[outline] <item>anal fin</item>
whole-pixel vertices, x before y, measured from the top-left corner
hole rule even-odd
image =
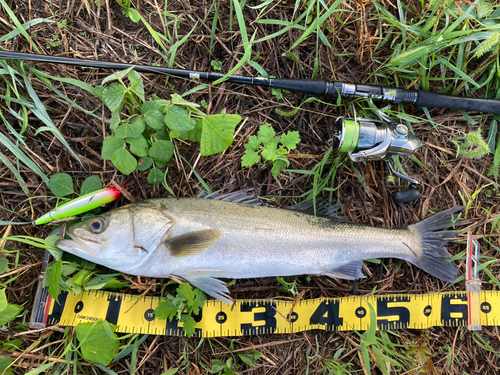
[[[204,292],[220,301],[229,305],[234,304],[229,294],[230,294],[225,282],[218,279],[216,277],[230,278],[237,274],[235,271],[218,269],[192,269],[177,275],[186,280],[191,284]]]
[[[325,272],[322,272],[322,274],[333,278],[337,278],[351,280],[355,280],[361,278],[366,278],[362,271],[363,261],[359,260],[360,261],[354,261],[339,267],[333,270]]]

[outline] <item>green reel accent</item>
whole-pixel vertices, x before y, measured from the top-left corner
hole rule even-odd
[[[341,146],[338,152],[345,153],[355,150],[357,146],[359,138],[360,130],[360,124],[355,122],[354,120],[344,120],[343,125],[343,141]]]

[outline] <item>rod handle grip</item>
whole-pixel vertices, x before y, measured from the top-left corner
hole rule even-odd
[[[442,108],[476,111],[480,112],[496,114],[500,114],[500,100],[492,99],[476,98],[460,97],[435,93],[422,90],[416,90],[418,96],[415,105],[419,107]]]

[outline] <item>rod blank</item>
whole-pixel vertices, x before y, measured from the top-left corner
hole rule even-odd
[[[441,108],[476,111],[495,114],[500,114],[500,100],[492,99],[461,97],[434,93],[421,90],[409,90],[372,85],[347,83],[338,81],[328,82],[324,80],[302,79],[274,79],[233,75],[226,78],[228,82],[275,88],[313,95],[337,98],[339,95],[347,99],[368,98],[382,103],[409,104],[419,107]],[[42,62],[87,67],[120,70],[131,68],[139,72],[163,74],[178,77],[182,77],[199,80],[214,81],[221,79],[226,75],[220,73],[204,72],[171,68],[128,64],[81,59],[5,51],[0,51],[0,58]]]

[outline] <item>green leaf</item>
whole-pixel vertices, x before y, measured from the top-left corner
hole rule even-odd
[[[107,289],[117,289],[125,287],[129,285],[129,283],[120,281],[116,279],[118,274],[111,274],[109,275],[100,275],[92,277],[92,279],[85,284],[84,287],[85,290],[98,290],[106,288]]]
[[[242,157],[242,161],[241,163],[242,167],[250,167],[256,164],[260,161],[260,155],[255,151],[248,149],[247,149]]]
[[[74,191],[73,186],[73,182],[71,176],[65,173],[59,173],[51,176],[49,182],[49,187],[52,193],[57,197],[64,197],[73,193]]]
[[[191,130],[195,128],[196,124],[192,122],[187,111],[183,108],[178,106],[170,106],[167,111],[164,119],[165,123],[171,130],[180,131],[182,132]]]
[[[257,151],[261,145],[261,142],[257,136],[253,135],[251,135],[248,140],[248,141],[244,146],[246,150],[250,150]]]
[[[1,289],[0,290],[0,312],[4,311],[7,307],[8,306],[8,302],[6,296],[5,288]]]
[[[103,85],[105,85],[107,83],[117,80],[121,81],[131,70],[132,72],[133,67],[126,68],[128,69],[117,71],[117,72],[110,75],[103,79],[102,84]]]
[[[111,160],[113,153],[119,149],[123,148],[125,146],[125,142],[123,139],[117,138],[113,136],[108,136],[103,140],[103,144],[101,153],[101,157],[106,160]]]
[[[143,157],[139,159],[137,166],[137,170],[142,171],[149,169],[153,164],[153,160],[151,158],[147,157]]]
[[[149,145],[145,137],[141,135],[136,139],[127,139],[127,143],[130,145],[130,151],[134,154],[140,157],[144,157],[148,156],[147,149]]]
[[[213,60],[212,59],[211,64],[214,69],[215,70],[220,71],[222,68],[222,64],[221,62],[216,60]]]
[[[188,306],[192,306],[192,302],[194,298],[192,286],[188,283],[183,283],[178,286],[177,291],[177,297],[180,298],[184,299],[188,302]]]
[[[201,116],[204,116],[205,114],[199,110],[197,109],[201,106],[199,104],[191,102],[188,101],[183,98],[186,94],[185,92],[182,96],[178,94],[173,94],[171,95],[172,99],[172,104],[177,105],[181,105],[185,106],[190,110],[195,113]]]
[[[261,153],[261,156],[266,160],[273,162],[277,159],[278,154],[277,147],[276,143],[272,142],[267,144],[264,148]]]
[[[164,129],[159,130],[153,134],[156,139],[165,140],[170,140],[171,138],[169,135],[169,134],[166,129],[166,127],[162,128]]]
[[[195,315],[199,315],[200,309],[204,306],[207,299],[206,295],[200,289],[196,288],[193,291],[194,301],[192,305],[192,310]]]
[[[103,94],[105,87],[101,85],[99,85],[94,88],[93,87],[93,92],[95,96],[101,100],[103,100]],[[92,90],[92,86],[91,85],[89,89],[88,87],[88,92],[90,89],[90,91]]]
[[[13,321],[21,312],[23,308],[23,307],[18,305],[12,304],[8,304],[6,308],[1,312],[0,317],[0,325],[4,325],[11,321]]]
[[[237,354],[240,359],[247,365],[252,367],[256,366],[255,360],[256,360],[262,357],[262,353],[261,352],[256,350],[251,350],[253,351],[243,352],[238,352]]]
[[[111,157],[111,161],[116,167],[119,171],[126,175],[128,175],[134,171],[137,167],[137,160],[124,148],[120,148],[113,153]]]
[[[7,340],[1,343],[1,349],[6,351],[9,350],[19,350],[23,344],[23,341],[19,340],[21,339],[17,339],[11,340],[7,339]]]
[[[272,143],[274,138],[276,134],[273,128],[268,125],[269,124],[265,124],[260,126],[258,133],[258,140],[266,146],[271,143]]]
[[[76,335],[79,342],[83,358],[90,362],[104,366],[109,365],[118,352],[118,349],[120,345],[119,340],[115,333],[117,326],[109,324],[108,322],[100,320],[94,323],[81,323],[76,326]],[[110,329],[112,333],[112,337],[109,337],[108,332]],[[104,328],[106,324],[108,327]]]
[[[194,335],[195,331],[196,322],[194,318],[190,316],[189,316],[183,324],[183,328],[185,332],[187,337],[190,338]]]
[[[274,179],[276,179],[281,170],[287,166],[287,162],[285,160],[281,159],[277,159],[273,164],[271,171]]]
[[[80,284],[75,283],[75,277],[71,277],[65,281],[66,286],[70,289],[68,290],[78,295],[82,292],[82,288]]]
[[[120,111],[119,111],[112,112],[112,113],[110,121],[110,130],[113,132],[115,132],[121,121],[121,115]]]
[[[196,122],[196,124],[195,128],[189,131],[182,132],[176,131],[171,131],[170,133],[170,137],[173,138],[178,138],[189,141],[196,142],[200,142],[202,133],[203,124],[203,120],[201,119],[193,119],[191,120]]]
[[[131,8],[127,10],[127,14],[131,20],[135,23],[139,22],[140,18],[141,19],[140,15],[135,9]]]
[[[492,13],[493,9],[493,5],[489,2],[485,0],[480,0],[479,3],[479,7],[475,10],[477,10],[477,17],[480,19],[482,19],[488,16]]]
[[[156,130],[166,129],[165,128],[165,117],[161,111],[159,110],[151,110],[143,114],[147,124],[152,128]]]
[[[157,140],[149,150],[149,155],[153,160],[161,163],[165,163],[169,161],[172,157],[174,152],[174,147],[172,141],[161,140]]]
[[[166,300],[162,301],[158,304],[158,306],[155,311],[155,315],[158,319],[163,320],[169,319],[171,322],[174,316],[176,316],[178,309],[176,305],[169,299],[167,298]]]
[[[71,274],[76,271],[79,267],[79,266],[77,263],[73,262],[72,263],[64,264],[63,263],[62,270],[62,274],[63,276],[67,276]]]
[[[47,370],[51,368],[53,365],[57,363],[56,361],[52,361],[52,362],[47,363],[36,368],[24,374],[27,375],[39,375],[37,374],[47,373]]]
[[[203,118],[202,133],[200,142],[201,156],[207,156],[212,155],[223,151],[232,144],[234,131],[237,124],[241,121],[241,117],[238,115],[218,114],[216,115],[209,115]]]
[[[124,122],[118,127],[115,133],[116,137],[124,139],[131,138],[135,139],[140,137],[145,129],[146,123],[143,116],[134,115],[130,119],[130,123]]]
[[[50,264],[48,268],[45,276],[48,280],[48,292],[52,298],[57,300],[60,290],[59,282],[61,278],[62,272],[62,260],[58,260],[57,262]]]
[[[161,374],[162,375],[174,375],[178,372],[178,368],[173,368]]]
[[[81,187],[80,191],[80,195],[83,195],[91,193],[95,191],[100,190],[103,188],[101,180],[99,176],[97,175],[93,175],[84,180]]]
[[[7,371],[6,369],[11,365],[13,361],[11,358],[12,357],[5,356],[7,357],[0,357],[0,374],[7,375],[15,375],[12,369],[10,367]]]
[[[147,180],[149,184],[160,185],[163,181],[163,177],[164,175],[162,171],[156,168],[153,168],[150,172],[148,176]]]
[[[154,111],[156,110],[160,111],[165,108],[166,105],[170,104],[170,102],[166,100],[149,100],[151,101],[146,101],[142,104],[141,113],[145,114],[150,111]]]
[[[211,373],[215,374],[219,374],[226,369],[226,363],[222,361],[214,359],[212,361],[212,368]]]
[[[9,263],[7,258],[0,258],[0,275],[1,275],[8,272],[9,270],[8,263]]]
[[[90,274],[90,271],[88,270],[80,270],[74,277],[74,283],[81,286],[84,284],[87,278]]]
[[[140,98],[141,102],[145,102],[145,97],[143,80],[141,76],[137,71],[133,70],[128,73],[128,78],[130,82],[130,90],[134,93]],[[133,21],[136,22],[138,21]]]
[[[125,93],[124,87],[116,82],[113,82],[112,84],[104,89],[102,94],[104,102],[111,112],[115,112],[121,110]]]
[[[281,142],[283,146],[290,150],[296,149],[297,145],[300,141],[300,136],[298,131],[291,131],[281,136]]]

